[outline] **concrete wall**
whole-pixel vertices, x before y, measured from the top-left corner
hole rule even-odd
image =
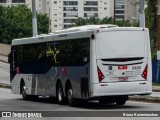
[[[10,54],[11,46],[10,45],[2,44],[0,42],[0,55],[2,55],[6,56],[7,55],[8,57],[9,52]]]
[[[10,53],[11,47],[10,45],[2,44],[0,42],[0,61],[8,62],[8,54]]]

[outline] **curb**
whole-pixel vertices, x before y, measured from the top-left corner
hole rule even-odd
[[[0,83],[0,88],[4,88],[11,89],[11,85],[9,84]]]
[[[156,92],[160,92],[160,89],[154,89],[151,91]]]
[[[131,96],[130,95],[129,100],[134,101],[144,102],[155,103],[160,103],[160,98],[158,97],[151,97],[149,96],[145,97],[147,96],[144,97],[140,96],[142,97],[138,96]]]
[[[153,92],[160,92],[160,90],[153,90]]]

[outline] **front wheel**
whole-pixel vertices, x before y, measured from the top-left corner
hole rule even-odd
[[[22,92],[22,97],[24,100],[28,100],[29,99],[29,95],[26,94],[26,88],[24,84],[21,89],[23,90],[21,90]]]

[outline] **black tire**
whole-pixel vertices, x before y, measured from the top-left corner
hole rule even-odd
[[[107,103],[103,100],[101,99],[97,100],[99,101],[99,104],[105,104]]]
[[[27,95],[26,92],[26,88],[24,83],[23,82],[21,89],[22,98],[25,100],[37,100],[38,98],[38,96],[34,95]]]
[[[73,93],[72,86],[69,84],[68,83],[67,90],[67,96],[68,104],[73,107],[74,106],[78,105],[77,104],[77,100],[73,97]]]
[[[58,104],[62,105],[63,104],[65,103],[64,95],[62,85],[59,83],[57,87],[57,88],[56,92],[57,90],[56,95]]]
[[[124,105],[128,99],[128,96],[122,96],[118,98],[117,97],[116,104],[117,105]]]
[[[26,94],[26,89],[25,85],[22,85],[21,91],[22,97],[24,100],[28,100],[30,97],[30,96]]]
[[[28,95],[28,99],[35,101],[36,101],[40,98],[36,95]]]
[[[116,105],[124,105],[126,102],[126,100],[118,100],[117,102],[116,100]]]
[[[110,101],[112,100],[108,101],[107,99],[99,99],[99,104],[111,104],[116,102],[114,100]]]
[[[57,100],[57,98],[55,97],[49,97],[49,101],[51,101],[53,103],[58,103]]]

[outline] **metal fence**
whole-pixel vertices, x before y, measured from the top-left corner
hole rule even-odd
[[[155,83],[160,83],[160,61],[154,60],[152,60],[152,76],[153,80],[151,80]]]

